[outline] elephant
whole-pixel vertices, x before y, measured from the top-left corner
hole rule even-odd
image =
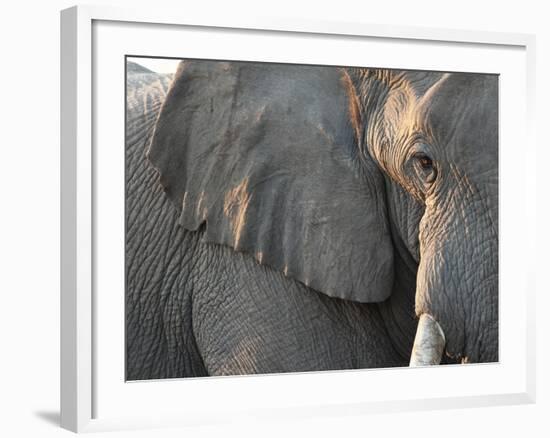
[[[174,76],[157,74],[129,64],[127,77],[126,188],[126,379],[132,380],[454,364],[498,362],[498,76],[488,74],[284,64],[236,61],[182,60]]]

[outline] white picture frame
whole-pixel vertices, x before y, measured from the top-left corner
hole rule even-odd
[[[193,411],[179,406],[167,412],[165,405],[145,406],[143,411],[116,409],[121,404],[118,396],[133,399],[141,393],[150,398],[183,383],[174,381],[152,382],[139,386],[118,381],[123,392],[129,387],[131,394],[113,393],[113,406],[103,407],[101,395],[109,392],[110,383],[120,375],[107,368],[115,366],[104,362],[105,354],[97,354],[108,342],[99,326],[120,312],[120,306],[112,305],[110,315],[101,308],[108,300],[97,300],[98,287],[110,281],[103,278],[100,253],[106,245],[98,244],[98,204],[104,203],[99,174],[123,174],[123,167],[116,167],[116,159],[110,170],[104,161],[105,153],[97,155],[97,139],[124,127],[110,128],[102,122],[100,83],[105,66],[102,56],[139,55],[135,50],[129,53],[115,43],[125,38],[119,33],[130,32],[139,44],[136,29],[160,35],[185,28],[206,35],[227,31],[235,32],[235,38],[317,38],[352,39],[358,44],[367,40],[395,46],[402,44],[445,47],[450,43],[466,53],[482,48],[502,53],[503,65],[512,64],[518,68],[515,101],[519,101],[523,115],[518,132],[505,131],[504,140],[524,133],[526,151],[535,151],[533,128],[534,94],[534,35],[380,25],[246,17],[228,22],[222,18],[189,15],[185,11],[135,10],[105,7],[79,6],[61,11],[61,389],[61,427],[77,432],[212,423],[250,417],[261,418],[294,418],[303,416],[395,411],[528,403],[535,401],[534,275],[526,258],[502,287],[518,287],[522,293],[517,305],[520,310],[516,368],[499,376],[511,382],[499,388],[488,386],[480,392],[432,392],[431,395],[397,392],[389,397],[364,397],[335,389],[349,384],[354,379],[372,378],[372,372],[334,372],[320,376],[293,374],[277,380],[274,385],[313,388],[323,384],[332,398],[330,403],[320,394],[304,397],[292,405],[273,392],[270,404],[261,399],[261,392],[273,390],[273,377],[264,376],[187,380],[188,391],[220,392],[219,408],[207,410],[198,400]],[[509,214],[509,231],[519,221],[529,223],[520,239],[515,239],[512,232],[502,231],[506,251],[535,246],[535,223],[534,208],[509,213],[504,209],[500,216]],[[523,197],[527,206],[535,206],[535,174],[524,165],[519,189],[506,184],[506,166],[511,162],[503,159],[501,165],[502,184],[500,193]],[[458,376],[459,380],[471,375],[483,382],[484,374],[496,374],[507,365],[507,354],[495,368],[468,366]],[[222,406],[231,404],[223,394],[237,392],[257,397],[253,404],[237,401],[234,408],[224,410]],[[196,48],[192,55],[170,51],[149,53],[156,56],[180,56],[211,57],[206,46]],[[274,49],[268,54],[251,48],[246,60],[281,60]],[[377,370],[377,379],[387,377],[399,381],[407,370]],[[449,378],[435,369],[413,370],[421,378]],[[509,333],[509,319],[501,314],[502,332]],[[396,60],[394,65],[377,64],[386,67],[406,67],[403,60]],[[111,86],[124,88],[122,77],[117,76]],[[238,52],[224,59],[242,59],[242,54]],[[443,59],[432,61],[432,69],[443,64]],[[441,69],[460,66],[461,59]],[[109,345],[109,351],[117,351],[121,344]],[[479,65],[489,65],[490,61],[478,59]],[[504,61],[509,51],[514,62]],[[289,62],[300,60],[287,53]],[[501,266],[501,275],[508,275],[505,267]],[[111,49],[104,44],[105,39],[111,42]],[[491,67],[477,67],[483,72]],[[112,137],[120,138],[118,131]]]

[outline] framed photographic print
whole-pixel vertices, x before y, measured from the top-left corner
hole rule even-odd
[[[350,24],[260,20],[225,23],[176,13],[143,12],[77,6],[62,12],[62,427],[77,431],[210,423],[253,416],[257,418],[408,410],[533,402],[534,398],[533,279],[526,249],[534,240],[534,225],[520,235],[513,230],[535,222],[530,209],[517,209],[517,198],[533,204],[535,177],[517,148],[534,149],[530,124],[533,108],[533,36]]]

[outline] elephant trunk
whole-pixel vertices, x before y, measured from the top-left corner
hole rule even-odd
[[[417,329],[410,360],[410,367],[436,365],[440,364],[446,342],[444,333],[440,325],[432,316],[427,313],[423,313],[420,317]]]

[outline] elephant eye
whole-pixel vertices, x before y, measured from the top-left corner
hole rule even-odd
[[[427,154],[423,152],[418,152],[413,157],[417,165],[417,170],[420,175],[425,183],[431,184],[435,180],[437,173],[433,160]]]
[[[418,159],[422,168],[426,170],[428,170],[432,168],[433,164],[432,159],[426,156],[421,156],[423,157],[419,157]]]

